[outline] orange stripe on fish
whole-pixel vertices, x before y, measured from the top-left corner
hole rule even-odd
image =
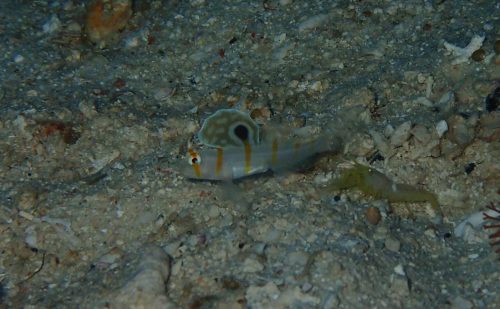
[[[221,148],[217,148],[217,157],[215,170],[215,174],[217,177],[220,173],[222,169],[223,159],[223,149]]]
[[[201,178],[202,175],[200,165],[197,163],[195,163],[192,165],[196,176],[200,178]]]
[[[251,170],[251,145],[247,142],[245,142],[245,174],[249,174]]]

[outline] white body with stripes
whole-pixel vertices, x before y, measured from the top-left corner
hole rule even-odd
[[[329,142],[324,138],[319,138],[313,140],[301,143],[296,141],[288,141],[280,144],[276,140],[270,143],[262,143],[258,145],[253,145],[247,144],[241,147],[211,148],[205,149],[199,152],[190,150],[190,163],[186,162],[182,169],[181,173],[185,176],[192,179],[217,180],[230,180],[265,172],[270,170],[277,171],[293,168],[316,155],[321,153],[338,151],[340,147],[340,141]]]

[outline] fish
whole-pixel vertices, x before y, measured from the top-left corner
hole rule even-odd
[[[341,173],[339,178],[334,180],[326,187],[328,191],[356,188],[363,192],[376,198],[381,198],[386,199],[390,202],[429,202],[434,211],[436,221],[442,220],[443,214],[436,196],[434,193],[407,184],[394,182],[384,174],[371,167],[355,162],[347,162],[341,166],[344,170]]]
[[[270,171],[277,172],[293,169],[306,163],[317,156],[322,154],[339,152],[342,142],[340,138],[325,135],[317,138],[305,140],[290,139],[282,142],[275,138],[268,142],[262,142],[256,145],[246,143],[241,147],[233,147],[235,146],[213,148],[207,147],[199,151],[189,148],[187,155],[187,162],[181,165],[181,174],[190,179],[209,180],[217,180],[230,181]]]

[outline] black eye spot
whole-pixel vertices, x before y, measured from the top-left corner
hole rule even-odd
[[[198,159],[196,158],[192,158],[191,160],[192,164],[194,164],[198,163]]]
[[[248,140],[249,132],[248,128],[243,125],[239,125],[234,128],[234,133],[237,137],[243,141],[247,141]]]

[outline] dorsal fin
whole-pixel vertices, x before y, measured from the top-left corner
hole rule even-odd
[[[235,146],[239,147],[243,146],[247,143],[251,145],[256,145],[260,143],[259,127],[251,117],[247,113],[234,109],[221,109],[214,113],[204,120],[202,127],[198,134],[198,138],[202,144],[214,147],[222,147]]]

